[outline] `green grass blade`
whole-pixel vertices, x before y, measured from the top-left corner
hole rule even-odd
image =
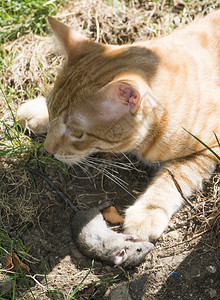
[[[183,129],[198,141],[212,153],[220,162],[220,156],[214,151],[206,144],[194,135],[187,130],[188,129],[183,128]],[[215,136],[217,140],[218,144],[219,146],[219,141],[216,135]]]
[[[78,285],[73,291],[70,296],[69,296],[67,300],[71,300],[74,295],[80,290],[80,286],[82,288],[81,286],[91,272],[94,266],[94,260],[92,260],[92,264],[91,267],[85,276]]]
[[[216,134],[215,135],[215,131],[214,134],[217,141],[219,147],[220,149],[220,142]]]

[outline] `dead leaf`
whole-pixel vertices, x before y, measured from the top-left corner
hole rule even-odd
[[[29,272],[30,270],[30,269],[27,265],[22,262],[14,251],[12,251],[11,255],[8,255],[5,267],[6,270],[17,271],[22,271]]]
[[[8,271],[13,269],[14,267],[14,265],[12,261],[12,256],[10,255],[8,255],[5,267],[6,271],[7,269]]]
[[[11,42],[10,41],[6,43],[5,42],[4,49],[8,54],[11,50],[12,48],[13,47]]]
[[[124,217],[120,215],[116,208],[113,206],[111,206],[107,208],[102,211],[103,216],[105,220],[113,224],[124,223]]]

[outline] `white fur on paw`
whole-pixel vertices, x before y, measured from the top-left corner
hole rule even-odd
[[[164,210],[160,208],[145,208],[138,206],[134,205],[127,209],[125,217],[124,228],[124,233],[138,236],[142,240],[148,241],[152,241],[159,238],[168,225],[169,218]]]
[[[38,98],[31,100],[29,100],[22,104],[19,108],[17,114],[17,119],[19,123],[22,127],[25,127],[25,121],[27,121],[27,127],[32,131],[36,133],[46,133],[48,129],[49,123],[49,119],[47,107],[46,103],[46,99],[43,97],[38,97]]]

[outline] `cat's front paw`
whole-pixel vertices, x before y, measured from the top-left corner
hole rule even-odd
[[[137,236],[140,240],[151,241],[158,239],[166,228],[169,221],[169,217],[163,209],[154,207],[150,208],[144,208],[139,206],[133,205],[126,210],[124,226],[124,233]]]
[[[20,125],[24,128],[25,126],[25,122],[27,122],[27,127],[32,131],[36,133],[46,133],[48,129],[49,123],[48,108],[47,110],[46,99],[43,97],[38,97],[38,98],[31,100],[29,100],[22,104],[19,108],[17,114],[17,119]]]

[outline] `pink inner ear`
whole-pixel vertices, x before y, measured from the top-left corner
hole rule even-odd
[[[140,101],[141,101],[139,92],[133,87],[125,83],[119,82],[112,82],[103,88],[96,96],[96,107],[98,114],[99,119],[109,120],[114,121],[112,120],[117,120],[129,113],[134,114],[138,109],[140,105]]]
[[[139,238],[137,236],[133,235],[125,235],[126,240],[129,241],[134,241],[134,242],[139,240]]]
[[[125,250],[123,248],[120,253],[119,252],[118,256],[123,257],[125,256]]]
[[[118,82],[114,83],[111,83],[110,86],[114,89],[114,93],[116,97],[120,102],[121,104],[125,105],[129,105],[131,114],[132,113],[135,113],[138,109],[140,105],[140,95],[138,91],[136,89],[129,85],[124,83]]]
[[[117,253],[114,259],[114,263],[117,265],[119,265],[123,263],[125,259],[125,255],[126,255],[125,249],[122,249],[121,251]]]

